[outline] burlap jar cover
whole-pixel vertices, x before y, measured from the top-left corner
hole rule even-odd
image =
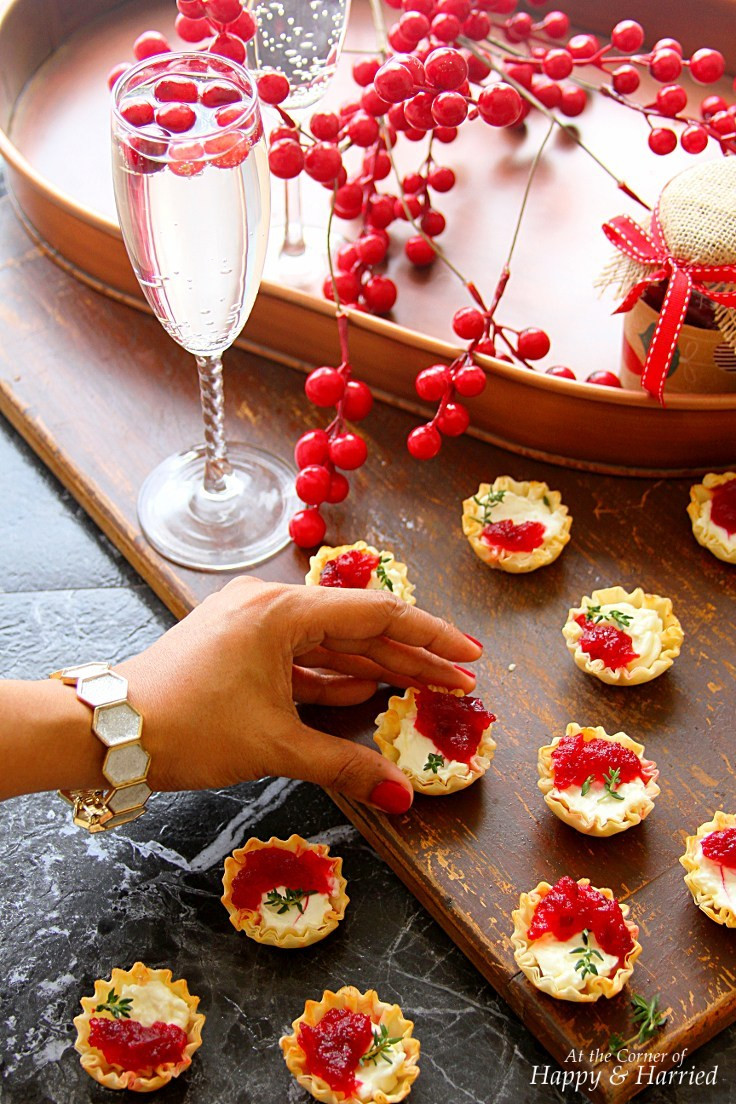
[[[618,251],[598,282],[598,287],[609,288],[623,298],[616,312],[630,312],[625,323],[623,381],[629,383],[641,378],[641,386],[661,402],[669,375],[673,390],[703,391],[736,390],[736,158],[726,157],[719,161],[705,162],[681,173],[666,184],[651,215],[640,225],[628,216],[619,216],[606,223],[602,229]],[[717,329],[710,330],[683,325],[693,289],[713,301]],[[639,298],[649,287],[664,281],[667,286],[662,309],[657,313]]]

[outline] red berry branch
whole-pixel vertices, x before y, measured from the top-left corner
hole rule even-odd
[[[367,416],[373,400],[368,385],[353,378],[347,347],[347,320],[349,309],[388,315],[396,303],[398,287],[383,271],[397,226],[406,222],[413,232],[402,242],[407,259],[419,269],[440,262],[452,269],[472,301],[454,312],[453,331],[466,345],[450,365],[432,365],[418,374],[415,387],[421,400],[438,404],[434,418],[410,432],[407,444],[412,456],[426,460],[438,454],[444,436],[460,436],[469,426],[469,412],[460,400],[481,394],[487,377],[473,356],[483,353],[530,369],[551,350],[548,334],[532,326],[518,331],[498,321],[497,312],[509,280],[511,259],[530,187],[544,144],[534,159],[508,256],[488,308],[477,288],[459,272],[437,240],[447,228],[436,198],[455,186],[454,170],[436,160],[437,145],[453,143],[460,128],[480,120],[494,129],[518,129],[532,110],[541,113],[570,136],[631,199],[643,202],[570,125],[595,95],[605,96],[643,119],[651,152],[664,156],[678,147],[697,155],[712,142],[725,154],[736,154],[736,105],[710,94],[694,109],[680,80],[684,72],[703,86],[721,79],[725,61],[717,49],[699,49],[688,59],[676,39],[662,38],[647,52],[643,27],[633,19],[617,22],[607,42],[592,34],[570,34],[570,20],[563,11],[551,11],[539,17],[517,9],[517,0],[385,0],[398,14],[386,30],[380,0],[371,0],[376,26],[384,41],[383,49],[355,61],[352,70],[357,95],[334,112],[315,112],[307,125],[298,126],[279,106],[290,93],[287,78],[275,70],[258,76],[260,99],[276,107],[281,119],[268,138],[271,174],[286,180],[304,172],[331,193],[330,219],[360,220],[356,239],[340,246],[333,261],[328,239],[329,272],[322,293],[335,302],[342,363],[318,368],[306,378],[306,396],[319,407],[336,409],[327,429],[308,431],[296,444],[297,490],[306,507],[292,519],[292,537],[305,548],[320,542],[326,530],[319,506],[344,500],[350,488],[344,473],[365,462],[366,443],[346,425]],[[242,63],[257,24],[241,0],[177,0],[176,34],[185,41]],[[173,91],[155,119],[164,134],[186,132],[189,117],[185,95]],[[416,170],[399,176],[391,152],[398,141],[427,144]],[[148,32],[137,39],[132,52],[139,60],[171,49],[161,34]],[[633,99],[645,72],[661,85],[650,104]],[[593,372],[586,382],[621,386],[611,372]],[[556,364],[545,371],[561,378],[576,379],[572,369]],[[110,73],[110,86],[129,65],[125,62]]]

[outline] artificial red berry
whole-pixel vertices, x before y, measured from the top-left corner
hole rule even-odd
[[[243,103],[239,103],[215,110],[215,121],[219,127],[229,127],[242,119],[245,108]]]
[[[189,177],[198,175],[205,169],[204,150],[201,142],[193,141],[192,142],[172,144],[169,153],[169,170],[178,176]]]
[[[490,356],[496,356],[495,343],[490,337],[486,337],[477,342],[474,352],[484,354]]]
[[[595,55],[599,47],[598,40],[595,35],[589,34],[579,34],[572,37],[567,44],[567,49],[575,60],[588,60]]]
[[[542,22],[542,28],[548,36],[553,39],[562,39],[568,34],[570,27],[570,20],[566,13],[558,11],[548,12]]]
[[[304,154],[298,142],[291,139],[282,139],[274,144],[269,151],[268,156],[269,167],[273,175],[280,179],[291,179],[299,175],[304,166]]]
[[[336,147],[326,143],[318,142],[307,151],[304,158],[304,164],[305,170],[309,176],[321,183],[333,182],[337,178],[342,166],[342,159],[340,153]]]
[[[550,348],[550,339],[546,332],[538,328],[527,328],[519,333],[517,346],[519,356],[526,360],[537,360],[546,356]]]
[[[566,49],[559,48],[548,51],[542,61],[542,69],[545,74],[552,79],[557,80],[562,80],[569,76],[573,69],[573,63],[571,55]]]
[[[366,148],[374,144],[379,135],[379,128],[375,118],[364,112],[357,112],[351,116],[347,129],[347,133],[351,141],[359,147]]]
[[[446,403],[443,409],[438,413],[436,425],[444,435],[453,437],[462,435],[468,427],[470,420],[469,411],[460,403],[452,401]]]
[[[680,138],[680,142],[684,151],[690,154],[699,154],[705,149],[708,143],[708,135],[706,131],[703,127],[696,125],[690,125],[681,132]]]
[[[486,38],[490,32],[491,24],[490,18],[485,11],[475,9],[470,12],[468,16],[464,21],[462,27],[462,32],[464,36],[473,40],[478,41]]]
[[[559,378],[570,379],[575,380],[576,378],[575,374],[569,367],[562,365],[553,365],[545,370],[547,374]]]
[[[258,93],[261,100],[265,103],[272,105],[280,104],[288,97],[290,88],[288,79],[280,72],[264,72],[257,80]]]
[[[396,53],[407,53],[415,49],[416,44],[404,36],[401,32],[398,23],[390,28],[387,35],[389,43]]]
[[[384,150],[377,149],[373,151],[365,156],[363,160],[363,168],[364,172],[372,177],[374,181],[379,181],[386,178],[391,171],[391,161],[388,153]]]
[[[734,133],[735,125],[734,119],[729,111],[721,111],[713,115],[710,121],[711,129],[721,136],[729,136]]]
[[[443,91],[452,91],[459,88],[468,77],[468,67],[464,57],[458,50],[448,47],[441,47],[434,50],[429,54],[424,63],[426,78],[433,87]]]
[[[181,103],[170,103],[156,109],[155,114],[155,121],[164,129],[176,133],[186,132],[193,126],[196,118],[195,112],[189,104]]]
[[[366,302],[373,311],[380,314],[388,313],[394,305],[397,297],[397,288],[393,281],[387,277],[381,276],[372,276],[363,286],[363,295]]]
[[[522,42],[530,37],[533,29],[533,20],[531,15],[526,12],[517,12],[508,19],[504,24],[504,29],[507,39],[514,43]]]
[[[250,145],[248,139],[242,132],[230,131],[209,139],[204,143],[207,154],[217,154],[210,162],[213,166],[225,169],[233,168],[241,164],[246,158],[250,150]]]
[[[382,235],[375,232],[368,232],[355,243],[355,248],[357,256],[362,263],[370,266],[378,264],[384,259],[387,251],[387,246]]]
[[[321,465],[309,465],[301,470],[297,475],[295,485],[297,494],[301,500],[309,505],[315,506],[319,505],[326,500],[329,492],[331,478],[329,470]]]
[[[249,41],[255,36],[258,26],[255,18],[251,12],[247,10],[243,10],[240,15],[228,28],[230,32],[240,38],[245,42]]]
[[[335,193],[334,210],[336,217],[349,220],[356,218],[360,215],[363,203],[363,189],[358,183],[347,183],[338,188]]]
[[[212,41],[209,46],[210,52],[226,58],[238,64],[243,64],[246,56],[245,46],[242,40],[238,37],[227,32],[224,32],[217,35]]]
[[[342,410],[343,416],[350,421],[356,422],[365,418],[371,411],[373,404],[373,396],[368,386],[362,381],[351,379],[346,386]]]
[[[620,22],[614,27],[611,36],[612,45],[618,50],[628,53],[633,53],[641,47],[644,41],[644,30],[640,24],[633,20],[628,19]]]
[[[453,170],[447,167],[435,166],[428,175],[427,182],[435,191],[442,193],[450,191],[454,185],[456,179]]]
[[[586,382],[599,385],[617,388],[623,387],[619,378],[610,371],[597,370],[586,376]]]
[[[461,33],[462,29],[462,25],[460,21],[456,16],[449,13],[439,13],[432,21],[431,26],[431,30],[434,37],[445,43],[450,43],[455,41]]]
[[[638,71],[633,65],[625,64],[616,68],[612,74],[612,85],[615,91],[622,95],[627,95],[632,93],[638,89],[640,82],[640,76]]]
[[[206,14],[203,0],[177,0],[177,8],[180,13],[185,16],[192,19],[202,19]]]
[[[198,94],[196,83],[188,79],[172,77],[159,80],[154,87],[154,96],[160,102],[172,102],[193,103],[197,102]]]
[[[658,155],[663,156],[672,152],[677,147],[677,136],[675,132],[668,128],[653,128],[650,132],[648,138],[648,145],[652,152]]]
[[[311,402],[320,407],[330,407],[336,405],[343,396],[345,389],[345,381],[343,375],[335,368],[324,366],[313,370],[307,377],[305,384],[305,393]]]
[[[691,76],[699,83],[707,84],[713,83],[721,78],[725,70],[725,61],[723,55],[717,50],[706,48],[695,51],[690,60],[690,68]]]
[[[434,96],[432,92],[419,92],[414,95],[403,105],[405,118],[411,127],[424,131],[432,129],[436,123],[432,114],[432,107]]]
[[[464,340],[475,340],[482,337],[485,329],[486,323],[484,315],[479,309],[469,307],[459,309],[454,315],[452,321],[452,327],[456,335]]]
[[[235,86],[226,81],[213,81],[206,86],[202,91],[200,97],[201,102],[206,106],[211,108],[229,105],[241,100],[241,93]]]
[[[404,249],[405,254],[412,264],[418,267],[426,267],[432,264],[436,259],[437,255],[433,246],[422,237],[418,235],[409,238],[405,244]]]
[[[673,38],[666,37],[658,40],[654,45],[652,52],[656,52],[662,49],[670,49],[676,51],[682,58],[683,50],[681,43],[677,40]]]
[[[516,89],[505,83],[499,82],[483,89],[478,98],[478,108],[484,121],[492,126],[505,127],[515,124],[520,117],[522,110],[522,98]]]
[[[513,61],[505,63],[505,70],[509,77],[528,90],[531,88],[531,84],[535,71],[534,67],[530,63]]]
[[[444,230],[447,222],[441,212],[431,209],[427,209],[421,219],[421,227],[427,235],[432,238],[439,236]]]
[[[373,228],[384,229],[395,219],[394,202],[393,196],[387,195],[380,195],[376,194],[370,197],[366,214],[366,223]]]
[[[127,62],[122,62],[114,66],[109,72],[107,78],[107,84],[109,89],[111,90],[119,79],[127,70],[131,68],[131,64]]]
[[[333,113],[314,113],[310,120],[310,128],[313,136],[320,141],[333,141],[337,139],[339,135],[341,126],[339,117]]]
[[[702,102],[700,109],[703,119],[707,120],[720,111],[725,111],[728,105],[722,96],[716,94],[705,97]]]
[[[436,126],[433,133],[435,140],[447,144],[451,143],[457,138],[458,130],[456,127]]]
[[[140,127],[148,124],[152,122],[154,117],[154,111],[153,107],[149,101],[144,99],[128,99],[120,106],[120,113],[125,120],[133,126]]]
[[[676,84],[661,87],[657,92],[656,99],[656,105],[661,114],[671,117],[675,117],[683,110],[687,103],[687,94],[682,86]]]
[[[418,395],[422,400],[429,402],[438,402],[445,394],[452,383],[452,375],[450,369],[444,364],[435,364],[421,371],[417,376],[415,382],[415,388]]]
[[[557,108],[560,104],[562,99],[562,89],[560,85],[545,75],[537,75],[532,79],[531,92],[547,108],[553,110]]]
[[[355,244],[350,242],[345,242],[337,250],[335,259],[336,259],[337,268],[342,272],[350,272],[359,262],[358,252]]]
[[[376,58],[367,58],[358,60],[353,64],[352,71],[353,78],[358,85],[365,88],[373,82],[378,71],[381,66],[380,60]]]
[[[323,464],[328,458],[329,437],[323,429],[314,429],[307,432],[300,437],[295,447],[295,462],[300,469],[310,465]]]
[[[439,126],[458,126],[467,118],[468,109],[467,101],[464,96],[457,92],[442,92],[434,99],[431,106],[432,117]]]
[[[182,14],[178,14],[175,20],[175,30],[178,36],[184,41],[190,43],[197,43],[202,41],[211,35],[210,23],[205,18],[192,19]]]
[[[327,494],[326,501],[331,504],[336,504],[341,502],[348,496],[350,487],[347,479],[342,473],[334,472],[331,476],[329,489]]]
[[[426,425],[418,426],[409,433],[407,440],[407,447],[409,452],[416,460],[427,460],[436,456],[440,450],[442,443],[440,433],[428,422]]]
[[[337,290],[337,296],[340,302],[349,304],[357,302],[360,292],[360,283],[358,277],[352,272],[343,272],[335,275],[334,284]],[[328,299],[334,299],[335,288],[331,277],[327,276],[323,283],[323,295]]]
[[[480,83],[491,73],[491,66],[481,58],[474,54],[472,54],[468,51],[464,51],[463,54],[468,65],[468,80],[474,83]]]
[[[242,9],[241,0],[203,0],[207,17],[214,22],[226,25],[235,21],[241,13]]]
[[[320,544],[326,533],[326,523],[316,508],[309,508],[298,512],[292,517],[289,526],[289,533],[296,546],[303,548],[310,548]]]
[[[365,441],[355,433],[345,432],[334,437],[331,441],[329,447],[329,455],[332,462],[336,466],[344,470],[355,470],[364,464],[367,457],[367,447]]]
[[[381,67],[376,74],[374,82],[375,89],[384,100],[391,104],[397,104],[402,102],[414,93],[414,79],[410,71],[406,66],[392,58]]]
[[[437,0],[436,9],[439,12],[447,13],[455,15],[459,20],[464,21],[469,16],[471,9],[470,0]]]
[[[154,31],[147,31],[140,35],[135,41],[133,45],[133,53],[136,59],[140,61],[159,54],[170,52],[171,48],[167,40],[161,33]]]
[[[465,364],[455,372],[454,383],[457,393],[464,397],[469,398],[475,397],[482,393],[485,388],[487,380],[485,372],[476,364]]]
[[[682,58],[677,52],[671,49],[660,49],[653,54],[649,66],[649,70],[654,79],[663,83],[674,81],[680,75],[682,68]]]
[[[430,28],[430,24],[426,15],[419,11],[408,11],[403,14],[398,22],[398,28],[399,32],[407,42],[412,43],[411,48],[414,49],[422,38],[426,37]]]
[[[562,94],[559,107],[560,112],[567,117],[578,117],[584,110],[587,103],[587,96],[585,91],[582,87],[572,84],[567,84],[562,86]]]

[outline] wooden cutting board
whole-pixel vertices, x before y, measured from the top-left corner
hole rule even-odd
[[[641,1089],[635,1063],[620,1084],[610,1082],[611,1067],[590,1056],[615,1031],[628,1035],[628,993],[589,1007],[555,1002],[534,989],[517,970],[511,953],[510,914],[522,891],[567,873],[610,888],[631,906],[644,949],[629,988],[672,1008],[666,1028],[649,1048],[664,1054],[663,1069],[684,1045],[691,1051],[736,1018],[736,935],[712,923],[693,905],[677,861],[685,836],[720,808],[736,811],[733,724],[736,696],[734,572],[695,544],[685,512],[688,483],[602,477],[531,462],[468,438],[447,442],[439,459],[425,466],[410,460],[403,444],[413,418],[381,404],[364,425],[371,455],[344,507],[330,510],[329,530],[335,544],[365,538],[408,562],[420,605],[455,622],[487,645],[478,673],[478,692],[499,717],[494,733],[499,747],[487,777],[467,792],[442,799],[418,798],[409,815],[390,819],[335,798],[351,819],[557,1060],[573,1073],[603,1074],[593,1099],[622,1102]],[[180,617],[225,580],[175,567],[158,557],[139,534],[135,513],[136,490],[158,459],[200,438],[194,365],[150,317],[98,295],[51,264],[24,235],[5,200],[0,201],[0,408],[172,611]],[[611,840],[589,840],[561,823],[546,809],[536,785],[536,751],[571,720],[629,732],[660,765],[662,793],[647,823]],[[597,587],[609,584],[638,585],[671,597],[686,634],[683,652],[669,673],[643,688],[612,689],[581,674],[570,661],[560,630],[569,607]],[[557,563],[525,578],[493,573],[474,557],[460,531],[461,501],[483,481],[502,473],[544,480],[560,490],[573,515],[572,542]],[[292,442],[318,416],[303,397],[302,377],[291,369],[232,350],[225,361],[229,433],[288,455]],[[310,724],[370,744],[374,717],[386,700],[381,695],[363,708],[335,711],[309,710]],[[307,558],[291,547],[255,572],[264,578],[301,582]],[[582,1051],[582,1060],[564,1062],[572,1050]]]

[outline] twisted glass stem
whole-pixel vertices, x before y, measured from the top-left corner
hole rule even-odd
[[[205,461],[204,490],[211,494],[217,494],[226,491],[226,477],[233,473],[228,459],[224,424],[225,412],[221,354],[211,356],[196,356],[198,370],[201,402],[204,425],[204,432],[206,455]]]

